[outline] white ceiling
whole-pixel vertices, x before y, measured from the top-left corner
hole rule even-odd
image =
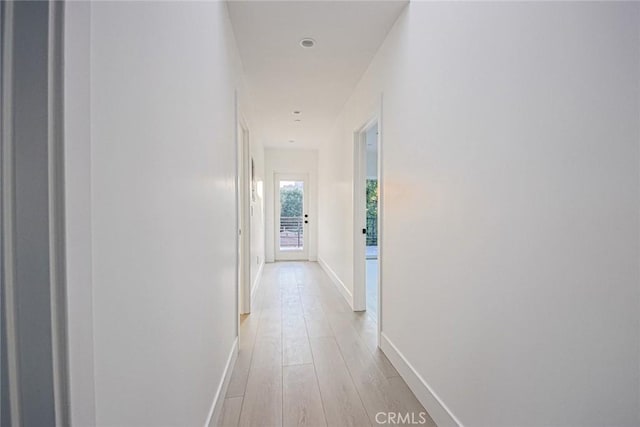
[[[315,148],[331,133],[335,120],[393,24],[406,4],[406,0],[391,1],[232,1],[228,3],[229,12],[244,68],[246,81],[249,88],[253,114],[254,135],[262,138],[267,147]],[[314,48],[304,49],[298,43],[304,37],[311,37],[317,42]],[[293,110],[301,110],[300,123],[294,122]]]

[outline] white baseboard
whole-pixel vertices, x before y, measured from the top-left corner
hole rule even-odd
[[[261,278],[265,262],[262,262],[259,267],[257,274],[251,289],[251,302],[253,303],[256,291],[261,282]]]
[[[223,374],[210,409],[205,422],[205,427],[216,427],[220,416],[222,412],[222,409],[230,380],[238,355],[238,337],[235,337]]]
[[[438,427],[463,427],[463,425],[432,389],[398,349],[383,332],[381,335],[380,347],[392,364],[398,371],[416,397],[424,407],[435,422]]]
[[[353,297],[351,292],[350,292],[342,281],[328,264],[320,257],[317,258],[319,264],[331,279],[334,284],[340,293],[346,300],[349,306],[353,311]]]

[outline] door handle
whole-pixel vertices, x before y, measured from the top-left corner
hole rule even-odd
[[[308,224],[308,220],[305,220],[304,223],[307,224]]]
[[[367,231],[366,228],[363,228],[362,230],[362,234],[366,234]]]

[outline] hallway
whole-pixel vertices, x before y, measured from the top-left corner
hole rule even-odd
[[[176,1],[66,1],[0,1],[0,427],[73,427],[362,426],[410,424],[446,427],[640,427],[640,2],[460,2],[408,0]]]
[[[365,313],[352,312],[330,280],[317,263],[305,262],[285,262],[265,265],[261,284],[258,289],[252,313],[242,318],[238,358],[227,393],[219,426],[327,425],[352,426],[376,425],[375,415],[380,412],[409,413],[418,421],[422,413],[427,425],[435,425],[394,368],[376,345],[376,323]],[[386,415],[379,415],[378,421],[386,420]]]

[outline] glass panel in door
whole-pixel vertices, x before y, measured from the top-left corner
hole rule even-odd
[[[279,247],[280,251],[303,251],[305,238],[304,227],[304,181],[288,180],[279,180],[279,186],[280,202],[279,241]]]

